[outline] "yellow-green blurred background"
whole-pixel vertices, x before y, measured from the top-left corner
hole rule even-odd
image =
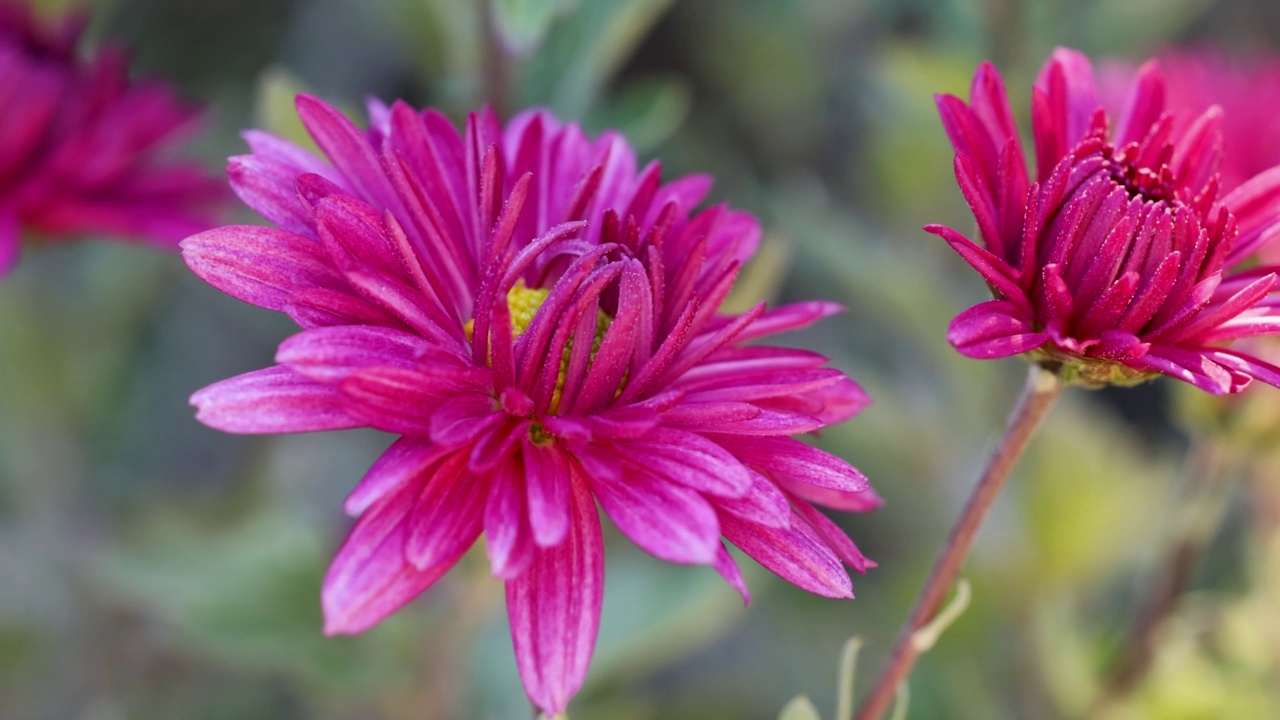
[[[774,718],[789,698],[804,692],[831,718],[839,648],[850,635],[866,636],[858,688],[868,685],[1023,380],[1023,363],[964,360],[944,340],[949,317],[986,296],[982,281],[921,225],[938,221],[966,230],[972,222],[951,177],[952,153],[933,111],[933,92],[965,93],[972,70],[985,57],[999,64],[1022,119],[1036,69],[1055,44],[1134,60],[1172,44],[1217,44],[1232,52],[1272,52],[1280,38],[1280,4],[1253,0],[491,0],[490,21],[509,52],[498,60],[484,31],[485,0],[102,0],[90,36],[132,44],[137,74],[167,77],[210,110],[196,152],[219,172],[226,156],[245,152],[236,132],[253,125],[296,135],[290,97],[303,88],[359,114],[367,95],[439,107],[457,119],[497,91],[506,110],[541,103],[592,128],[621,128],[645,158],[661,157],[667,177],[706,171],[718,177],[713,197],[760,215],[768,244],[743,281],[739,298],[837,299],[849,310],[788,342],[822,350],[868,389],[876,404],[818,441],[863,469],[888,502],[880,512],[836,519],[881,567],[855,579],[856,601],[813,598],[752,565],[750,609],[708,569],[667,566],[609,533],[604,623],[588,683],[570,708],[575,720],[740,720]],[[479,551],[393,619],[359,638],[323,639],[318,598],[326,562],[352,522],[339,511],[342,497],[391,438],[374,432],[274,437],[226,436],[195,423],[185,398],[200,386],[268,363],[291,323],[205,287],[175,257],[115,243],[32,248],[0,288],[0,717],[9,720],[370,720],[528,718],[507,635],[501,592]],[[1067,393],[988,521],[966,571],[975,601],[912,675],[909,719],[980,720],[1088,717],[1101,677],[1113,660],[1167,536],[1177,527],[1188,433],[1186,391],[1165,380],[1130,391]],[[1256,459],[1229,463],[1225,516],[1172,619],[1161,628],[1155,670],[1131,699],[1095,716],[1117,720],[1276,720],[1280,710],[1280,472]],[[1280,408],[1280,390],[1252,388],[1260,416]],[[236,221],[259,221],[238,207]]]

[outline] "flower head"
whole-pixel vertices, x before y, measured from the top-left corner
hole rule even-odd
[[[79,61],[76,50],[86,18],[75,13],[47,27],[37,21],[28,5],[12,0],[0,0],[0,167],[0,276],[15,262],[23,230],[57,238],[102,233],[175,246],[183,237],[213,225],[206,212],[225,192],[216,181],[194,165],[162,161],[157,155],[189,128],[195,112],[177,102],[170,87],[158,82],[133,82],[128,79],[125,54],[117,48],[104,49],[90,62]]]
[[[401,435],[350,494],[345,509],[360,517],[329,572],[322,595],[327,633],[353,633],[374,625],[439,579],[483,533],[493,574],[504,581],[517,662],[529,697],[546,713],[560,713],[583,680],[596,635],[601,603],[603,553],[596,504],[641,548],[668,562],[711,565],[745,595],[745,586],[721,536],[781,576],[812,593],[841,597],[852,594],[843,562],[860,571],[872,565],[812,503],[861,512],[880,503],[861,474],[848,464],[791,437],[846,419],[868,402],[859,387],[815,353],[745,343],[811,323],[837,309],[819,301],[730,316],[716,313],[740,266],[753,253],[759,232],[753,217],[721,206],[693,213],[710,186],[705,176],[662,183],[656,162],[638,171],[633,151],[616,133],[593,138],[543,111],[525,112],[503,127],[489,111],[472,114],[461,134],[438,112],[372,105],[373,128],[362,132],[327,104],[300,95],[298,112],[328,161],[258,131],[245,134],[253,154],[232,159],[228,173],[239,197],[279,227],[219,227],[182,244],[189,267],[212,285],[244,301],[287,313],[305,329],[280,345],[276,366],[215,384],[194,395],[200,421],[231,432],[274,433],[370,426]]]
[[[944,125],[956,150],[956,178],[975,216],[984,248],[946,226],[929,226],[985,277],[996,298],[962,312],[952,323],[947,337],[961,353],[980,359],[1026,354],[1073,382],[1090,385],[1135,383],[1164,373],[1216,394],[1239,392],[1254,379],[1280,386],[1280,368],[1223,345],[1241,337],[1279,334],[1275,266],[1236,267],[1280,229],[1280,169],[1266,170],[1223,195],[1219,168],[1223,165],[1222,109],[1212,106],[1189,122],[1178,124],[1166,104],[1166,86],[1158,62],[1148,62],[1137,72],[1118,120],[1113,124],[1099,103],[1091,66],[1081,53],[1059,48],[1043,68],[1033,90],[1032,113],[1038,176],[1031,182],[1002,82],[993,66],[983,63],[975,76],[969,104],[951,95],[937,98]]]

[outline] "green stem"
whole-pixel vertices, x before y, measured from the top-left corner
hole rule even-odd
[[[1037,365],[1033,365],[1021,395],[1007,422],[1004,434],[991,456],[974,490],[946,541],[907,622],[903,627],[882,673],[854,720],[878,720],[894,701],[899,687],[906,678],[923,650],[917,634],[929,625],[940,608],[947,589],[953,584],[983,520],[1044,417],[1061,394],[1064,385],[1055,374]]]

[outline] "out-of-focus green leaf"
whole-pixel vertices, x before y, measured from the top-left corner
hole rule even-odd
[[[775,304],[790,268],[792,250],[789,244],[783,239],[773,235],[767,235],[762,239],[756,254],[743,269],[736,281],[732,290],[721,307],[723,313],[739,313],[746,312],[760,302],[765,301]]]
[[[157,524],[141,543],[119,552],[105,567],[102,581],[120,595],[154,608],[197,650],[241,667],[288,672],[333,691],[378,685],[396,677],[394,644],[373,655],[359,650],[372,640],[323,637],[319,598],[326,560],[315,528],[287,515],[265,514],[243,525],[230,527],[211,537],[187,527],[180,521]]]
[[[561,117],[581,119],[596,102],[606,83],[671,4],[673,0],[579,0],[561,20],[553,24],[540,52],[531,57],[525,68],[518,89],[525,104],[549,104]]]
[[[295,106],[295,99],[298,94],[308,92],[308,88],[302,80],[283,67],[275,66],[264,70],[258,78],[255,105],[255,116],[258,127],[313,151],[319,151],[298,116]]]
[[[591,127],[616,129],[622,133],[637,152],[642,155],[652,150],[668,139],[685,121],[691,106],[691,91],[687,82],[675,77],[652,77],[632,82],[624,87],[593,113],[588,123]]]
[[[804,695],[799,695],[794,698],[783,708],[778,717],[778,720],[821,720],[821,717],[816,708],[808,697]]]
[[[569,0],[489,0],[492,4],[496,28],[505,43],[507,51],[516,57],[524,56],[535,50],[541,43],[558,12],[564,10],[569,4]]]
[[[1072,599],[1060,593],[1050,593],[1042,596],[1034,608],[1032,630],[1034,634],[1033,646],[1038,656],[1038,666],[1047,691],[1058,707],[1070,717],[1079,717],[1092,702],[1098,691],[1097,668],[1102,666],[1103,655],[1082,630],[1083,624],[1072,606]]]
[[[1209,0],[1099,0],[1088,3],[1059,0],[1055,2],[1026,3],[1027,25],[1036,39],[1036,47],[1046,53],[1053,45],[1067,44],[1093,54],[1131,54],[1136,57],[1153,51],[1190,28],[1214,4]]]
[[[1021,494],[1027,515],[1027,529],[1034,553],[1026,570],[1057,587],[1066,584],[1089,584],[1129,565],[1162,535],[1159,531],[1167,520],[1169,490],[1176,479],[1176,467],[1170,459],[1144,450],[1134,435],[1091,405],[1064,402],[1048,420],[1024,463],[1027,480]]]

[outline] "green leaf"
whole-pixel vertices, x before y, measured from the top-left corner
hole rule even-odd
[[[821,720],[821,717],[810,699],[804,695],[799,695],[794,698],[783,708],[778,717],[778,720]]]
[[[558,12],[564,10],[564,3],[553,0],[491,0],[496,28],[508,52],[517,57],[530,54],[541,44]]]
[[[295,108],[295,99],[298,94],[307,92],[308,88],[302,80],[284,68],[274,66],[266,69],[260,74],[256,88],[255,107],[256,123],[258,127],[310,150],[317,151],[316,146],[300,120]]]
[[[692,92],[687,82],[677,77],[655,77],[635,81],[625,86],[597,111],[593,113],[587,124],[594,128],[618,130],[624,135],[639,154],[645,154],[663,143],[684,124],[692,104]]]
[[[548,104],[563,118],[582,118],[596,102],[605,84],[631,54],[674,0],[583,0],[560,21],[553,24],[540,51],[530,58],[519,86],[524,93],[523,102],[527,104]]]

